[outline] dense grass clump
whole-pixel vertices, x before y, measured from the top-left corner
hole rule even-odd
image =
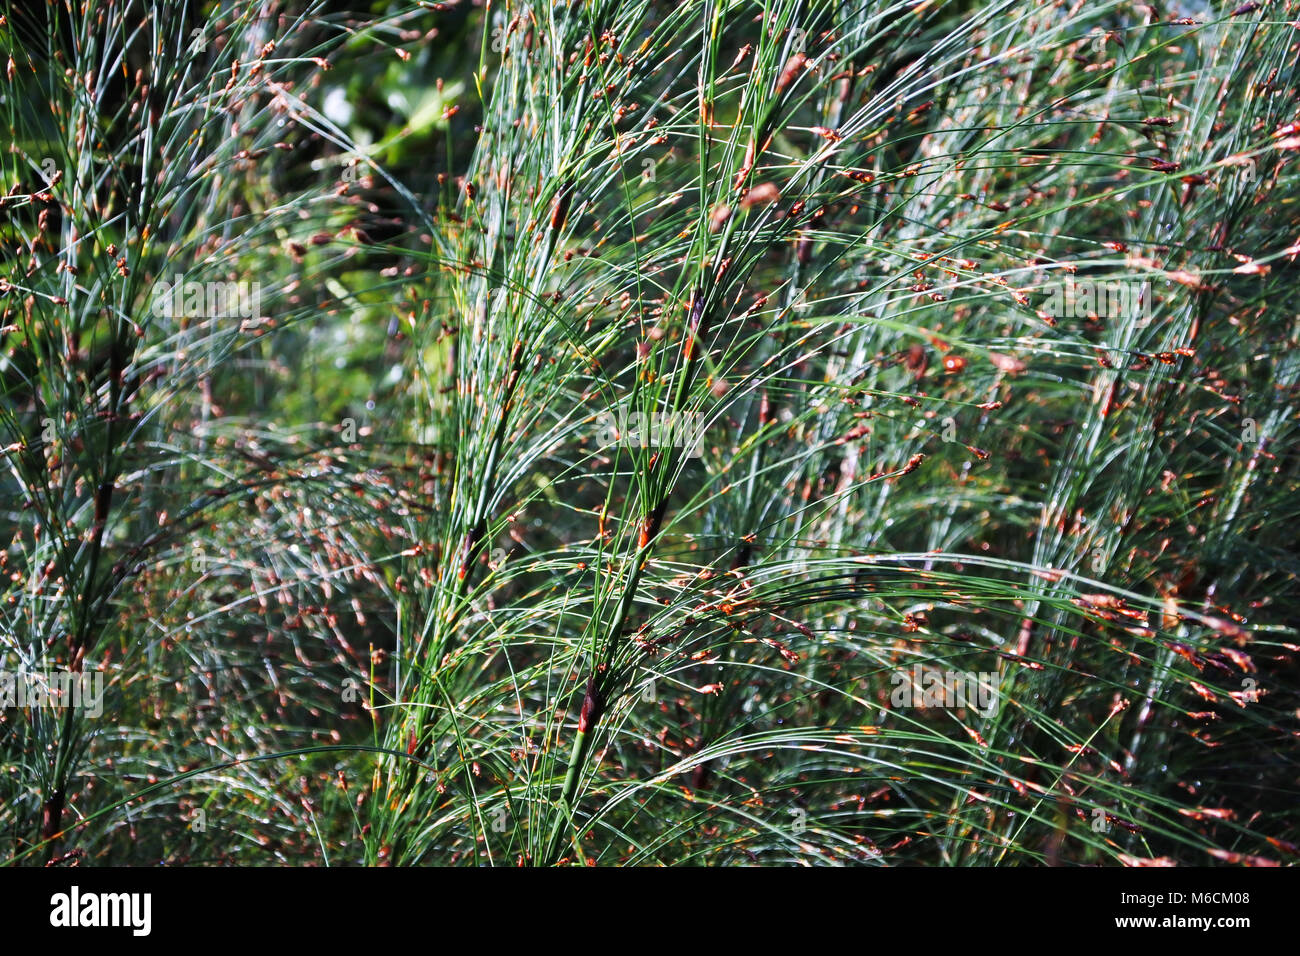
[[[364,15],[330,2],[98,2],[3,8],[0,114],[10,133],[0,166],[0,670],[102,681],[101,708],[16,704],[0,711],[0,859],[10,863],[975,864],[1289,864],[1297,855],[1298,358],[1300,141],[1295,4],[974,1],[377,3]]]

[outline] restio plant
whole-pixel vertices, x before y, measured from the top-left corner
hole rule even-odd
[[[101,0],[0,7],[0,110],[9,134],[0,161],[0,660],[10,690],[0,711],[0,859],[11,864],[1133,865],[1293,863],[1296,851],[1298,417],[1297,35],[1294,5],[993,0],[484,3],[158,2]],[[95,707],[69,699],[93,677]]]

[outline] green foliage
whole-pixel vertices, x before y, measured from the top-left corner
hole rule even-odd
[[[934,864],[1263,863],[1295,855],[1296,385],[1296,37],[1267,10],[1155,14],[1146,4],[593,2],[544,5],[376,4],[364,21],[324,3],[276,5],[278,17],[214,3],[202,19],[153,3],[49,7],[49,23],[7,7],[0,35],[11,149],[1,157],[1,583],[4,667],[102,673],[106,713],[35,707],[0,710],[0,821],[6,861],[591,864]],[[257,283],[257,313],[158,310],[155,282]],[[974,682],[936,695],[937,674]]]

